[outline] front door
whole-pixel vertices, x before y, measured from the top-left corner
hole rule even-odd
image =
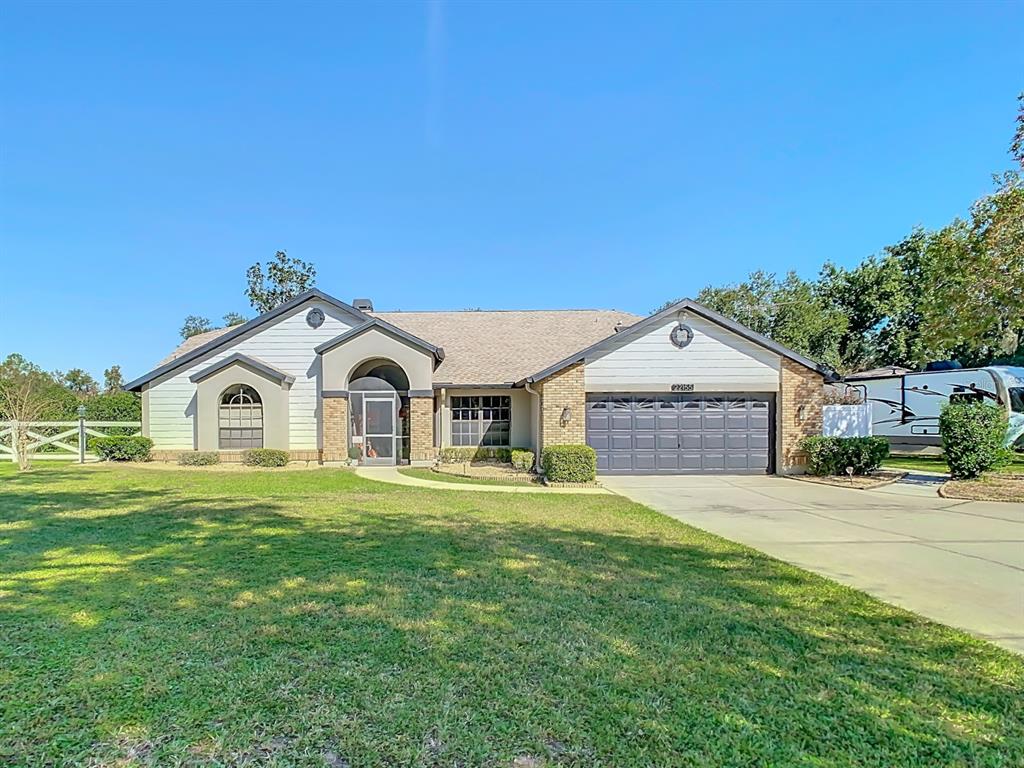
[[[364,463],[370,465],[396,465],[396,444],[397,402],[395,394],[372,394],[366,393],[363,397],[363,422],[365,429],[363,456]]]

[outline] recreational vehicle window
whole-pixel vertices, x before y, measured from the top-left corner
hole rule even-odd
[[[1011,406],[1011,410],[1016,413],[1024,413],[1024,387],[1010,387],[1008,390]]]

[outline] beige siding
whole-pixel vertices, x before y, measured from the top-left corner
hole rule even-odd
[[[148,386],[148,429],[157,449],[191,449],[195,447],[196,386],[188,379],[191,375],[236,352],[254,357],[295,377],[289,396],[289,448],[294,449],[318,449],[317,402],[318,358],[313,348],[347,331],[353,323],[352,317],[316,299],[312,299],[285,316],[252,331],[243,338],[227,344],[183,368],[157,380]],[[319,306],[327,317],[319,329],[310,328],[304,317],[313,306]]]
[[[680,349],[671,343],[669,336],[676,323],[674,318],[652,330],[623,334],[622,340],[614,339],[609,349],[587,357],[584,383],[588,392],[610,392],[619,391],[648,392],[671,391],[672,384],[693,384],[696,392],[773,392],[779,390],[780,356],[721,327],[688,313],[681,313],[679,319],[693,330],[694,338],[687,347]]]

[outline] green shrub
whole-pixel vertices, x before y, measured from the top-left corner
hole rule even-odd
[[[219,464],[220,460],[219,454],[215,451],[190,451],[181,453],[178,458],[178,464],[182,466],[206,466]]]
[[[477,461],[496,461],[504,463],[511,463],[513,452],[527,449],[496,447],[474,446],[455,447],[451,446],[439,449],[438,459],[441,464],[463,463]]]
[[[808,455],[808,473],[819,476],[846,475],[848,467],[852,467],[854,475],[865,475],[878,468],[889,455],[889,443],[884,437],[838,437],[812,436],[804,439],[801,443],[801,447]]]
[[[282,467],[288,464],[289,460],[289,455],[288,451],[278,449],[264,448],[257,448],[243,451],[242,456],[242,463],[249,466],[262,467]]]
[[[533,468],[535,461],[535,456],[532,451],[521,449],[511,449],[511,463],[515,469],[528,472]]]
[[[94,437],[88,441],[88,450],[107,461],[149,461],[153,441],[147,437],[116,435],[118,436]]]
[[[593,481],[596,476],[596,453],[592,447],[584,445],[554,445],[545,448],[542,453],[542,470],[549,481],[557,482],[584,483]]]
[[[968,402],[946,404],[940,413],[939,426],[945,457],[953,479],[975,478],[987,471],[998,468],[1010,460],[1011,453],[1003,444],[1007,436],[1008,418],[1004,411],[993,405],[982,402]]]
[[[353,461],[357,461],[361,458],[362,454],[361,449],[356,446],[350,446],[347,453],[349,459]]]

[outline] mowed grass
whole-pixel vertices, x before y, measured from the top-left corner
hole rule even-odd
[[[949,468],[943,456],[890,456],[884,461],[883,466],[888,467],[909,470],[922,470],[936,472],[949,473]],[[997,470],[1001,473],[1024,474],[1024,454],[1015,453],[1010,464]]]
[[[21,476],[0,467],[0,763],[14,765],[504,766],[934,766],[1013,766],[1024,762],[1024,659],[769,558],[685,526],[616,496],[487,494],[402,488],[368,482],[344,470],[244,473],[158,471],[135,467],[45,467]]]

